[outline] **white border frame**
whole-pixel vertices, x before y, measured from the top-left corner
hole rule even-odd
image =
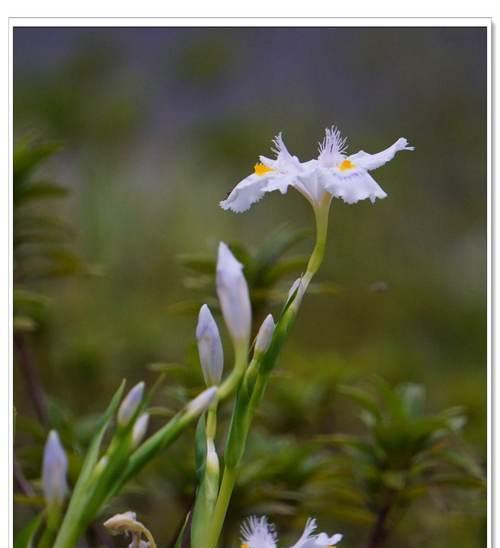
[[[493,435],[493,419],[495,419],[495,434],[499,431],[500,415],[499,407],[493,404],[493,335],[500,336],[500,328],[493,323],[493,302],[497,303],[496,295],[492,292],[492,276],[494,272],[493,242],[492,238],[494,232],[492,179],[493,175],[492,148],[493,129],[492,86],[494,77],[492,59],[492,19],[484,17],[416,17],[412,18],[404,17],[254,17],[116,17],[9,17],[8,22],[8,73],[9,77],[8,98],[8,134],[5,147],[8,151],[8,199],[3,207],[8,219],[8,230],[1,244],[5,248],[9,263],[6,283],[8,316],[7,321],[2,317],[0,331],[3,335],[1,345],[7,350],[2,354],[8,356],[8,367],[4,374],[4,382],[0,384],[0,401],[8,402],[7,423],[0,421],[0,437],[9,451],[0,452],[0,485],[8,485],[8,497],[0,502],[0,520],[6,524],[0,530],[7,532],[8,546],[13,546],[13,498],[12,459],[12,415],[13,401],[12,378],[12,248],[11,244],[12,226],[12,212],[11,201],[13,124],[12,115],[13,85],[13,31],[15,27],[218,27],[406,27],[485,27],[487,31],[487,148],[487,333],[488,337],[487,344],[487,480],[488,484],[487,499],[487,546],[493,547],[493,522],[500,519],[500,510],[493,507],[493,491],[496,476],[492,469],[495,446]]]

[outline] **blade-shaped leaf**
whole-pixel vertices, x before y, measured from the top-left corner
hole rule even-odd
[[[92,473],[99,457],[100,447],[105,433],[117,409],[123,394],[125,384],[125,380],[123,380],[98,424],[96,433],[91,442],[86,455],[65,516],[54,545],[54,548],[64,548],[68,546],[68,538],[71,532],[71,528],[75,526],[82,514],[85,503],[89,495],[89,484],[91,480]]]
[[[14,548],[33,548],[34,538],[42,522],[43,518],[43,513],[40,513],[27,524],[16,536],[14,544]]]

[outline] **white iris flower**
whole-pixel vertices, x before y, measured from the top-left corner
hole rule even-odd
[[[243,523],[241,530],[241,548],[277,548],[278,537],[273,524],[269,523],[266,516],[259,517],[252,516]],[[290,548],[334,548],[342,539],[342,534],[335,534],[329,537],[326,533],[314,534],[317,526],[315,519],[309,518],[301,536],[295,544]]]
[[[372,203],[378,198],[384,198],[388,196],[372,177],[369,172],[383,165],[393,159],[397,152],[404,150],[414,150],[405,138],[400,138],[392,145],[379,153],[371,154],[361,151],[351,155],[346,154],[346,140],[335,126],[326,130],[324,139],[319,145],[319,154],[317,158],[306,162],[300,162],[298,158],[290,153],[284,143],[281,133],[275,137],[273,151],[276,155],[275,160],[260,155],[260,163],[255,164],[254,173],[242,180],[220,204],[223,209],[241,212],[248,210],[252,204],[260,200],[266,193],[278,190],[284,195],[290,185],[306,197],[313,207],[319,207],[322,199],[327,195],[341,199],[349,205],[365,199],[370,199]]]
[[[255,516],[251,516],[241,525],[241,548],[276,548],[278,537],[273,524],[269,523],[267,517],[263,516],[259,518]]]

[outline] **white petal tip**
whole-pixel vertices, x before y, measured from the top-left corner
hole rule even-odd
[[[409,146],[408,139],[402,137],[398,139],[396,143],[398,151],[399,150],[406,150],[411,151],[415,150],[415,146]]]
[[[192,401],[188,403],[186,410],[188,414],[198,415],[205,411],[210,405],[214,400],[217,394],[217,387],[210,387],[197,396]]]

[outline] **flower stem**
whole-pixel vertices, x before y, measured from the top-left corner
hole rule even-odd
[[[301,292],[305,292],[311,280],[320,267],[324,257],[327,237],[328,221],[331,196],[326,192],[319,205],[315,204],[313,208],[316,222],[316,241],[304,275],[302,279],[302,288]],[[208,533],[207,548],[216,548],[218,543],[234,486],[237,478],[240,461],[230,467],[226,464],[217,501],[212,518],[212,524]],[[244,429],[240,438],[241,447],[240,455],[243,455],[249,428],[257,407],[263,396],[269,376],[270,369],[257,373],[257,378],[252,388],[252,393],[245,412]],[[300,299],[290,307],[283,318],[285,325],[282,326],[285,339],[300,307]],[[261,366],[261,359],[254,359],[247,370],[247,375]],[[227,394],[223,384],[219,389],[219,399],[223,399]],[[233,374],[238,368],[238,355],[237,362]],[[278,354],[282,345],[278,344]],[[246,348],[244,362],[246,364]],[[231,391],[233,388],[233,383],[231,383]],[[269,352],[274,352],[270,347]],[[277,357],[277,352],[273,357]]]
[[[221,486],[212,518],[212,525],[209,531],[207,544],[207,548],[216,548],[218,543],[229,504],[232,493],[237,477],[237,467],[232,468],[226,467],[224,471]]]
[[[315,275],[322,263],[324,256],[326,245],[329,213],[331,200],[331,196],[329,193],[325,193],[319,204],[313,206],[316,224],[316,239],[314,248],[307,265],[306,273],[304,274],[303,279],[304,290],[306,289],[314,275]]]
[[[57,533],[62,516],[61,510],[60,506],[56,505],[49,505],[47,512],[47,519],[46,528],[38,544],[39,548],[49,548],[52,546]]]
[[[248,354],[248,343],[242,342],[235,347],[235,366],[231,372],[218,389],[217,396],[218,401],[224,400],[226,398],[236,389],[239,384],[247,366]]]

